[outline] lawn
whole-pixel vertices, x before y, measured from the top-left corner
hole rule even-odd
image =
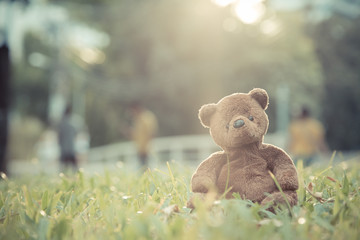
[[[277,209],[277,214],[273,214],[256,204],[239,199],[213,201],[211,193],[207,201],[199,203],[197,209],[192,212],[185,205],[190,196],[189,183],[193,169],[188,168],[176,163],[167,164],[162,170],[154,169],[143,172],[130,172],[124,167],[107,171],[103,174],[89,174],[83,171],[72,174],[46,175],[8,178],[3,174],[0,183],[0,239],[184,239],[188,240],[193,239],[360,239],[360,163],[355,161],[333,163],[330,160],[328,166],[303,168],[301,161],[297,165],[300,183],[299,196],[299,204],[291,209]]]

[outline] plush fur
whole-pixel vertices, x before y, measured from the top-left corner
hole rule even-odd
[[[224,97],[216,104],[213,103],[202,106],[199,112],[199,118],[203,126],[210,129],[210,133],[215,143],[221,147],[223,151],[216,152],[201,163],[192,177],[191,182],[192,191],[194,192],[194,197],[204,198],[206,193],[211,189],[216,189],[219,195],[224,193],[226,186],[231,189],[225,197],[232,198],[233,193],[239,193],[241,197],[264,205],[270,202],[274,205],[277,204],[284,204],[285,200],[279,191],[269,173],[269,171],[273,173],[285,194],[287,199],[291,206],[297,204],[297,197],[298,181],[296,169],[290,157],[281,149],[275,146],[263,143],[263,138],[267,131],[269,122],[265,111],[268,105],[268,95],[266,91],[262,89],[257,88],[247,93],[237,93]],[[193,208],[194,198],[188,202],[188,207]]]

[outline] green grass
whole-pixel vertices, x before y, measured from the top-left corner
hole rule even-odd
[[[360,239],[360,197],[359,192],[360,164],[355,162],[334,164],[321,168],[303,168],[301,162],[297,166],[300,178],[299,205],[292,208],[290,214],[287,208],[277,209],[277,214],[272,214],[256,204],[236,198],[232,200],[219,200],[212,204],[210,195],[208,201],[200,202],[197,209],[191,213],[185,206],[190,195],[189,184],[192,171],[174,163],[167,166],[166,170],[154,170],[143,173],[134,173],[122,168],[107,172],[101,175],[91,175],[80,171],[73,175],[50,176],[46,175],[9,179],[3,176],[4,180],[0,182],[0,239],[184,239],[188,240],[193,239]]]

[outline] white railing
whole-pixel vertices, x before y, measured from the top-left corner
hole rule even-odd
[[[185,161],[198,163],[208,157],[212,153],[221,149],[213,142],[213,140],[209,134],[203,135],[189,135],[155,138],[152,142],[150,161],[155,162],[164,162],[173,160],[180,161]],[[89,150],[88,155],[88,162],[114,162],[118,161],[127,162],[131,162],[136,161],[137,156],[134,144],[131,142],[121,142],[104,146],[96,147]],[[265,142],[274,144],[283,148],[285,137],[283,134],[273,133],[275,134],[267,134],[265,138]]]
[[[193,160],[197,161],[206,157],[213,152],[219,150],[209,135],[186,135],[182,136],[162,137],[153,139],[151,146],[151,159],[157,161],[164,161],[175,160],[179,161],[188,160]],[[122,142],[90,149],[88,153],[88,161],[91,162],[99,162],[97,161],[106,162],[119,161],[130,162],[134,160],[137,156],[136,150],[133,142]]]

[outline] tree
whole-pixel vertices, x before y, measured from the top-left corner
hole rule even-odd
[[[317,54],[322,65],[325,79],[325,95],[323,101],[323,118],[326,127],[327,141],[332,149],[341,150],[351,150],[360,149],[360,47],[360,32],[358,28],[360,22],[360,18],[353,20],[341,16],[336,15],[318,25],[312,27],[311,34],[316,44]]]

